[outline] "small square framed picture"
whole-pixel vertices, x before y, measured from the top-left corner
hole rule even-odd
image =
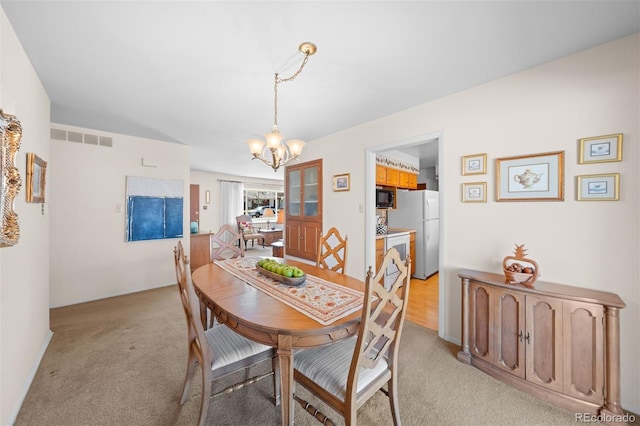
[[[486,194],[487,182],[473,182],[471,183],[462,183],[462,202],[467,203],[471,203],[475,202],[480,203],[486,203],[487,198]]]
[[[479,154],[464,156],[462,158],[462,175],[467,175],[486,174],[486,167],[487,153]]]
[[[607,174],[587,175],[577,176],[577,198],[578,201],[619,201],[619,183],[620,177],[618,173],[614,173],[612,174]]]
[[[334,175],[333,178],[333,190],[336,191],[349,191],[350,189],[350,174],[346,174]]]
[[[622,150],[623,134],[614,134],[594,137],[584,138],[579,140],[579,164],[595,163],[600,162],[614,162],[622,160]]]

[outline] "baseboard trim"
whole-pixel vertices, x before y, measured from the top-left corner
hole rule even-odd
[[[37,371],[54,333],[49,329],[44,340],[28,375],[14,407],[7,420],[9,425],[13,425],[21,408],[24,401],[37,372]]]

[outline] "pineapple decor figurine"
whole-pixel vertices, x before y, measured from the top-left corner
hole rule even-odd
[[[503,260],[503,268],[506,279],[508,283],[513,284],[520,283],[530,287],[532,287],[539,274],[538,264],[534,260],[526,258],[527,252],[523,245],[515,245],[514,256],[506,256]]]

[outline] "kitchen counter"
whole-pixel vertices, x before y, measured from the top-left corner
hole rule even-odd
[[[415,229],[399,228],[388,228],[386,234],[376,234],[376,239],[380,239],[385,238],[389,235],[395,235],[405,233],[415,233],[416,231]]]

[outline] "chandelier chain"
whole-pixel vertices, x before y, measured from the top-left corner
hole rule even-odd
[[[301,65],[297,71],[289,77],[285,78],[279,78],[279,74],[275,72],[274,95],[274,127],[277,128],[277,122],[278,100],[278,84],[285,82],[293,81],[302,71],[304,67],[307,64],[310,53],[306,52],[305,56]]]

